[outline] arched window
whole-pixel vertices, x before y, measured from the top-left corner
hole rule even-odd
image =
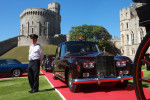
[[[128,23],[126,23],[126,27],[128,30]]]
[[[129,44],[129,35],[127,35],[127,44]]]
[[[132,53],[134,56],[135,52],[134,47],[132,50]]]
[[[126,18],[128,14],[127,13],[126,11]]]
[[[141,27],[140,35],[141,41],[143,40],[144,36],[144,31]]]
[[[131,36],[132,46],[134,43],[135,38],[134,40],[134,34],[132,32]]]
[[[32,27],[32,35],[34,31],[34,30]]]

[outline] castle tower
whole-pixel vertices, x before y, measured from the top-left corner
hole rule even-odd
[[[60,13],[60,4],[55,2],[51,3],[48,4],[48,9],[56,13],[55,20],[55,26],[56,24],[55,31],[56,29],[55,34],[60,34],[61,29],[60,31],[61,28],[60,27],[61,18]]]
[[[59,3],[53,2],[54,3],[49,3],[48,5],[48,9],[52,11],[58,13],[56,14],[60,15],[60,7]]]
[[[142,6],[142,4],[138,4],[139,3],[135,4],[131,4],[131,6],[126,9],[127,8],[122,8],[124,9],[120,10],[120,29],[121,45],[121,51],[123,56],[127,56],[131,58],[133,60],[135,56],[136,51],[138,47],[146,33],[146,31],[144,27],[140,27],[139,24],[139,19],[138,17],[135,9],[140,6]]]
[[[29,35],[33,34],[37,34],[39,36],[38,43],[43,44],[41,45],[56,44],[52,41],[54,41],[54,38],[56,34],[58,39],[60,32],[61,34],[60,27],[61,20],[60,11],[60,7],[59,3],[53,2],[55,3],[52,3],[48,4],[48,9],[40,8],[28,8],[23,11],[20,15],[20,24],[21,22],[20,29],[20,36],[18,40],[18,46],[26,45],[30,45],[30,40]]]

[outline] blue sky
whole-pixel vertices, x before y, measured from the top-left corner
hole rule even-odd
[[[77,26],[85,24],[90,25],[97,25],[105,27],[112,36],[115,36],[113,35],[120,37],[120,19],[119,12],[122,8],[126,8],[130,6],[131,3],[133,3],[132,0],[1,0],[0,5],[0,30],[0,41],[19,35],[20,25],[20,19],[19,17],[22,11],[27,8],[43,8],[48,9],[48,3],[55,2],[53,1],[60,3],[61,7],[60,14],[61,12],[61,34],[68,34],[71,27]]]

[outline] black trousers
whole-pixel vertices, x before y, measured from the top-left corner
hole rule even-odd
[[[40,64],[40,60],[33,60],[29,62],[28,69],[28,78],[31,89],[31,90],[35,90],[35,91],[39,89],[39,78]]]

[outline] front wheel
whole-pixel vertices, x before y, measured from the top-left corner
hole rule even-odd
[[[22,73],[20,69],[14,69],[11,74],[12,74],[13,77],[18,77],[22,75]]]
[[[73,83],[73,74],[72,70],[69,70],[68,77],[68,85],[70,90],[75,93],[78,92],[79,92],[80,88],[80,85],[77,85]]]
[[[57,78],[56,77],[54,67],[52,71],[53,71],[53,79],[56,80]]]

